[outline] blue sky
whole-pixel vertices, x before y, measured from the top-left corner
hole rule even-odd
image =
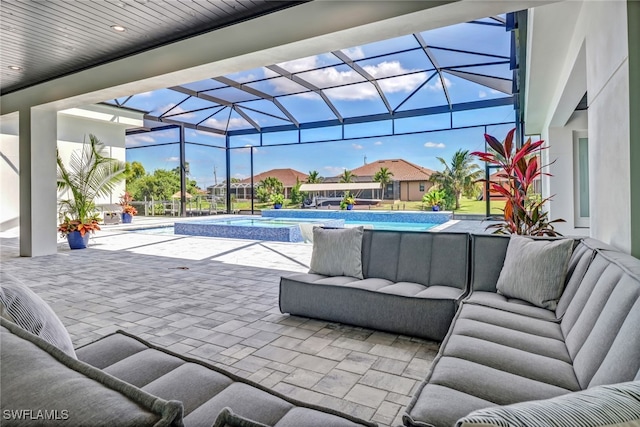
[[[511,72],[509,68],[510,36],[503,27],[467,23],[342,50],[336,54],[328,53],[223,76],[273,97],[301,123],[336,119],[336,115],[316,92],[278,73],[280,69],[320,88],[343,118],[389,112],[377,89],[381,90],[391,109],[400,111],[446,105],[445,88],[452,104],[500,98],[509,95]],[[448,131],[435,130],[514,121],[514,113],[512,105],[469,111],[386,121],[301,131],[301,140],[306,142],[341,138],[344,131],[344,141],[276,146],[272,145],[298,142],[298,131],[263,134],[262,140],[256,135],[231,137],[231,177],[245,178],[250,175],[248,145],[254,145],[255,174],[274,168],[292,168],[305,173],[315,169],[323,176],[334,176],[368,162],[399,157],[431,169],[442,169],[437,157],[449,159],[457,149],[484,150],[484,126]],[[222,99],[234,103],[236,109],[167,89],[135,95],[124,105],[146,111],[151,115],[222,130],[254,129],[251,121],[261,127],[290,124],[284,112],[274,103],[227,85],[223,81],[208,79],[183,86],[204,94],[211,99]],[[185,129],[186,141],[210,146],[187,144],[186,153],[192,177],[203,188],[214,183],[216,171],[218,184],[225,179],[225,153],[219,148],[225,144],[224,137],[212,133]],[[127,161],[140,161],[150,173],[157,168],[172,169],[179,164],[179,148],[177,144],[127,150]],[[179,141],[177,129],[127,136],[127,147],[131,148]],[[340,60],[344,55],[377,81],[378,89],[361,74]],[[487,132],[501,139],[513,125],[488,127]],[[420,36],[429,48],[429,56],[420,48]],[[392,128],[397,133],[412,133],[406,135],[384,136],[392,133]]]

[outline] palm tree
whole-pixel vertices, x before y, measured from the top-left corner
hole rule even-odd
[[[345,169],[340,177],[340,183],[352,183],[355,178],[357,178],[356,174],[355,176],[351,171]]]
[[[374,174],[373,180],[380,183],[382,188],[382,200],[384,200],[384,194],[386,186],[392,181],[391,177],[393,176],[393,173],[389,171],[387,167],[381,167],[379,171]]]
[[[458,150],[453,155],[450,165],[441,157],[436,158],[444,165],[444,171],[438,171],[431,175],[431,180],[439,185],[445,190],[451,193],[455,199],[455,209],[460,209],[460,198],[462,194],[468,195],[473,194],[476,188],[476,181],[482,178],[483,171],[477,164],[473,162],[473,158],[468,150]]]
[[[316,183],[320,183],[323,181],[323,177],[320,176],[318,171],[314,170],[310,171],[306,180],[306,182],[311,184]]]
[[[84,143],[82,149],[74,151],[71,155],[68,168],[63,162],[58,152],[57,155],[57,188],[59,192],[71,191],[71,198],[61,201],[65,214],[69,216],[71,220],[78,221],[83,224],[92,222],[95,216],[95,198],[109,196],[115,188],[115,185],[126,178],[126,167],[125,162],[108,157],[108,151],[103,143],[94,135],[90,134],[88,144]]]

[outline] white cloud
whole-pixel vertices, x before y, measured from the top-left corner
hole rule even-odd
[[[343,49],[342,52],[346,54],[350,59],[356,60],[361,59],[365,57],[365,55],[361,47],[357,46],[359,47],[355,47],[347,49]]]
[[[185,112],[186,110],[179,106],[177,106],[177,108],[175,103],[170,103],[158,109],[160,111],[166,112],[169,116],[170,116],[178,115],[184,113],[180,118],[182,119],[191,118],[195,117],[195,113],[186,113]]]
[[[364,148],[363,146],[359,144],[353,143],[352,146],[354,149],[359,150],[363,149]]]
[[[374,142],[374,144],[375,146],[379,146],[383,145],[383,142],[381,141],[378,141]]]
[[[445,144],[443,143],[430,142],[426,142],[424,145],[425,147],[430,148],[445,148]]]
[[[135,135],[127,136],[126,139],[127,146],[136,146],[146,144],[151,144],[156,142],[155,138],[148,134],[133,134]]]
[[[427,84],[427,88],[432,91],[439,91],[443,90],[443,87],[442,80],[439,76],[432,84]],[[444,85],[448,88],[449,88],[453,85],[449,79],[445,77],[444,78]]]
[[[487,94],[486,92],[481,90],[480,92],[479,90],[478,97],[480,98],[484,98],[488,95]]]
[[[493,89],[490,89],[490,93],[493,94],[503,94],[503,92]]]
[[[326,67],[306,75],[301,75],[300,77],[321,88],[330,87],[348,83],[367,82],[362,76],[352,69],[342,71],[335,67]],[[379,97],[374,85],[368,84],[360,84],[338,89],[327,89],[326,93],[334,100],[364,100],[375,99]],[[408,93],[415,89],[426,77],[425,73],[417,73],[394,78],[379,80],[380,87],[387,93],[403,92]],[[404,68],[398,61],[385,61],[375,65],[367,65],[362,67],[375,78],[411,73],[413,70]],[[319,56],[312,56],[306,58],[282,63],[278,65],[293,73],[306,71],[320,66]],[[277,78],[270,81],[277,93],[289,93],[301,90],[301,86],[286,78]],[[362,53],[359,48],[346,51],[352,59],[358,59]],[[265,77],[275,77],[280,75],[272,71],[265,69]],[[307,98],[315,97],[312,91],[298,95]]]
[[[181,159],[180,158],[176,156],[172,156],[172,157],[165,158],[164,161],[169,162],[177,162]]]
[[[326,166],[325,165],[322,169],[327,172],[328,175],[333,176],[341,174],[346,170],[346,167]]]
[[[249,153],[251,148],[252,147],[245,147],[241,148],[234,151],[245,153]],[[255,155],[257,153],[259,152],[259,148],[255,147],[253,147],[253,151]]]
[[[241,128],[251,127],[251,125],[243,118],[236,117],[229,119],[228,124],[228,129]],[[220,129],[224,130],[227,126],[227,120],[221,120],[214,118],[208,118],[204,123],[205,126],[208,126],[216,129]]]

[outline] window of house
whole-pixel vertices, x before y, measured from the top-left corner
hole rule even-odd
[[[420,192],[424,192],[425,190],[425,184],[424,182],[420,182],[419,186],[419,190]]]
[[[589,197],[589,159],[588,138],[586,132],[576,132],[574,136],[574,197],[575,227],[590,227]]]

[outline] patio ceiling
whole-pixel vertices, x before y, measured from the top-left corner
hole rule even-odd
[[[0,11],[0,34],[2,41],[0,60],[0,91],[3,95],[50,80],[216,29],[235,23],[303,3],[304,1],[244,0],[203,0],[195,2],[168,0],[120,0],[44,1],[2,0]],[[114,30],[119,25],[123,31]]]
[[[344,49],[227,75],[222,75],[191,83],[106,101],[110,105],[143,111],[148,122],[179,125],[189,128],[225,135],[233,135],[292,130],[459,111],[513,104],[512,37],[508,29],[506,17],[502,15]]]

